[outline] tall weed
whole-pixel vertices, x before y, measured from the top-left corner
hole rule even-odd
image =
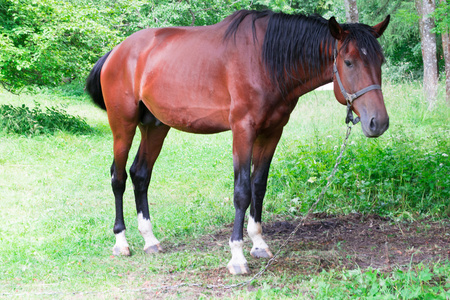
[[[21,106],[15,106],[8,104],[0,105],[0,128],[7,133],[11,133],[29,136],[44,135],[51,135],[58,131],[62,131],[73,134],[87,134],[92,133],[92,129],[85,120],[68,114],[64,109],[53,106],[42,109],[39,103],[35,102],[35,105],[32,109],[24,104]]]

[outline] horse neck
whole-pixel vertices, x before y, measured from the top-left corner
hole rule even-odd
[[[301,96],[321,86],[333,81],[333,63],[334,61],[331,54],[333,51],[332,47],[328,47],[330,48],[325,51],[329,51],[329,55],[326,56],[329,58],[321,67],[319,72],[309,72],[305,70],[300,66],[297,68],[300,72],[294,77],[299,79],[294,81],[289,85],[287,96],[288,99],[297,99]]]

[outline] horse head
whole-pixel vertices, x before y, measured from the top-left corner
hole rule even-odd
[[[331,34],[335,39],[333,72],[334,92],[337,100],[341,103],[348,106],[349,110],[348,122],[352,117],[351,109],[357,114],[361,121],[363,133],[368,137],[377,137],[383,134],[389,128],[389,119],[384,102],[383,95],[381,89],[381,66],[384,61],[384,58],[381,47],[376,39],[381,36],[389,24],[390,16],[387,16],[384,21],[372,27],[362,24],[338,24],[333,16],[328,23]]]

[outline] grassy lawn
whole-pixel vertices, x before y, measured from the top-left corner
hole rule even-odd
[[[376,292],[387,299],[394,298],[435,297],[450,298],[450,266],[446,259],[395,267],[390,271],[367,269],[346,269],[339,266],[309,272],[299,264],[298,269],[270,270],[248,287],[232,289],[209,289],[204,284],[233,284],[250,278],[229,276],[224,267],[230,258],[228,238],[215,239],[219,232],[233,221],[234,211],[232,202],[233,180],[230,132],[213,135],[195,135],[171,130],[155,167],[149,192],[150,210],[155,233],[166,252],[151,257],[142,252],[143,242],[138,232],[131,180],[125,194],[124,209],[128,240],[133,256],[125,258],[112,256],[114,211],[114,203],[110,183],[109,168],[112,162],[112,139],[105,113],[96,107],[83,95],[68,95],[58,92],[16,96],[1,91],[0,104],[35,106],[36,102],[42,107],[59,106],[69,114],[82,117],[94,130],[88,134],[74,134],[59,132],[49,135],[24,136],[0,131],[0,284],[0,298],[40,298],[44,297],[67,298],[124,298],[167,297],[200,298],[219,297],[248,299],[261,298],[370,298]],[[450,215],[450,108],[446,107],[442,94],[436,110],[429,112],[422,101],[420,87],[414,84],[383,86],[387,109],[390,115],[390,129],[379,139],[364,138],[359,125],[354,127],[348,148],[333,185],[315,211],[339,216],[353,213],[376,214],[397,222],[428,220],[446,223]],[[331,91],[315,91],[301,98],[279,144],[272,166],[263,217],[264,221],[291,220],[305,213],[314,202],[333,166],[346,130],[344,122],[345,107],[337,103]],[[252,259],[248,261],[255,274],[266,262]],[[160,289],[161,286],[199,283],[200,287],[185,285],[175,289]],[[133,158],[140,140],[137,134],[130,154]]]

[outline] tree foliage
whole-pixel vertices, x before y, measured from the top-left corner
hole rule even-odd
[[[17,89],[27,85],[56,85],[84,77],[92,65],[100,56],[133,32],[148,27],[203,25],[217,22],[232,11],[242,8],[249,8],[249,5],[242,5],[241,2],[221,1],[157,1],[123,0],[112,1],[70,0],[61,1],[53,0],[0,0],[0,48],[0,80],[4,86]]]
[[[387,58],[387,67],[390,71],[385,73],[394,79],[407,77],[410,79],[414,79],[421,75],[422,54],[421,52],[419,26],[419,17],[415,7],[414,0],[393,1],[391,0],[367,0],[369,1],[359,2],[360,22],[371,24],[375,24],[386,15],[391,15],[391,21],[380,42]]]
[[[437,3],[434,15],[433,16],[435,19],[436,26],[435,28],[435,32],[439,34],[446,33],[450,32],[450,5],[448,1],[444,0],[440,0],[439,3]]]
[[[83,81],[95,61],[132,33],[148,27],[183,26],[201,26],[216,23],[237,9],[268,9],[289,13],[320,14],[326,17],[336,16],[341,22],[345,22],[344,0],[183,0],[64,0],[0,0],[0,83],[9,89],[16,90],[29,85],[48,86],[60,85],[74,80]],[[382,41],[388,60],[394,65],[406,64],[409,73],[421,64],[420,41],[413,0],[358,1],[361,22],[372,24],[378,23],[388,14],[393,15],[392,22]],[[448,6],[443,7],[439,11],[442,20],[446,20]]]
[[[0,0],[0,18],[2,25],[0,36],[0,42],[2,49],[0,56],[0,80],[5,84],[14,88],[19,88],[23,86],[32,84],[39,85],[56,85],[73,79],[88,71],[89,63],[98,57],[98,53],[106,47],[111,46],[119,41],[118,37],[114,30],[106,25],[98,22],[102,15],[108,15],[108,10],[88,5],[80,6],[70,1],[42,0],[38,1],[20,0]]]

